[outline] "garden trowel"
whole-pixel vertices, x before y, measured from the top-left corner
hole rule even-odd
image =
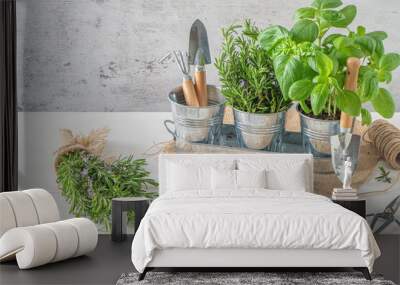
[[[344,163],[349,156],[352,163],[352,168],[353,174],[356,169],[358,158],[360,143],[360,136],[352,133],[354,118],[342,111],[340,119],[340,133],[330,137],[331,147],[332,163],[335,173],[343,183],[344,169]],[[345,89],[356,92],[357,88],[357,83],[360,64],[360,60],[357,58],[349,58],[347,61],[347,73],[345,85]]]
[[[194,75],[195,81],[195,88],[200,106],[208,106],[208,100],[207,87],[205,65],[211,63],[211,59],[208,40],[207,33],[206,29],[204,25],[201,21],[197,19],[192,25],[190,32],[189,47],[189,64],[195,65],[195,71]]]

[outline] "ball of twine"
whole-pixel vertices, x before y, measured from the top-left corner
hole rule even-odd
[[[364,141],[368,142],[373,144],[379,152],[382,158],[386,160],[393,169],[400,170],[400,131],[397,127],[384,120],[380,119],[373,122],[369,128],[364,132],[363,137]]]

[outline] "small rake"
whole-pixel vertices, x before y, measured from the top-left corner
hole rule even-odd
[[[179,68],[183,75],[183,79],[182,86],[186,104],[193,107],[199,107],[199,103],[190,72],[190,66],[188,62],[188,54],[183,52],[179,50],[175,50],[162,58],[158,63],[162,63],[166,60],[170,58],[173,53],[177,64]]]

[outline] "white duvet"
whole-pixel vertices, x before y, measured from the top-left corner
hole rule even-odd
[[[211,194],[186,191],[178,193],[165,194],[154,201],[142,221],[134,238],[132,246],[132,261],[136,269],[141,273],[152,258],[155,249],[176,248],[237,248],[310,249],[355,249],[360,250],[367,267],[372,271],[374,260],[381,254],[366,220],[356,214],[337,205],[325,197],[305,192],[261,190],[240,191],[221,193],[216,198],[215,193]]]

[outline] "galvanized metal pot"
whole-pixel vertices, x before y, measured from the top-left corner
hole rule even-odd
[[[330,136],[336,135],[340,133],[340,120],[324,120],[312,118],[305,115],[300,111],[299,106],[297,106],[297,110],[300,115],[301,130],[304,150],[309,153],[313,154],[314,157],[323,158],[327,158],[331,157],[331,149]]]
[[[279,152],[281,147],[285,121],[285,112],[274,113],[270,114],[261,114],[244,112],[236,109],[234,109],[234,113],[235,127],[238,143],[242,147],[258,150],[263,150]]]
[[[192,107],[185,105],[185,101],[181,85],[170,92],[168,98],[170,102],[174,121],[168,120],[164,121],[164,124],[167,130],[173,135],[176,140],[182,140],[186,142],[214,144],[219,144],[224,113],[224,107],[225,99],[221,94],[219,89],[212,85],[208,85],[208,106],[204,107]],[[168,124],[175,124],[175,129],[173,130],[169,128]]]

